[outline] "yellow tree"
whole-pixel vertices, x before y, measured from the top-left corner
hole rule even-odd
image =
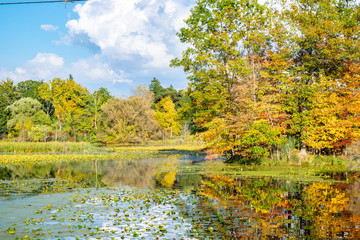
[[[84,123],[88,118],[89,113],[86,107],[89,100],[89,94],[88,90],[77,83],[72,79],[63,80],[59,78],[55,78],[48,83],[45,83],[39,87],[39,92],[41,97],[46,101],[52,102],[55,109],[55,115],[58,121],[59,129],[60,132],[64,130],[74,137],[75,137],[77,130],[87,131],[83,129]],[[88,124],[84,124],[90,128],[92,124]]]
[[[353,91],[350,95],[354,96],[358,88],[351,88],[351,82],[357,81],[352,77],[356,74],[347,74],[352,71],[351,67],[358,64],[360,44],[359,37],[359,10],[357,1],[351,0],[299,0],[289,1],[283,0],[284,22],[290,31],[285,48],[289,49],[288,61],[289,65],[282,74],[284,77],[281,83],[281,93],[283,97],[284,109],[291,117],[289,124],[288,133],[294,137],[305,153],[305,147],[319,149],[334,148],[340,142],[351,141],[352,135],[347,133],[353,127],[351,123],[347,121],[350,112],[345,111],[340,100]]]
[[[166,131],[169,132],[171,137],[173,134],[177,135],[180,133],[181,127],[177,111],[175,109],[175,105],[171,99],[168,95],[155,105],[156,111],[155,117],[160,126]]]

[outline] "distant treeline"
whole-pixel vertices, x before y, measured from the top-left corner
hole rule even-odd
[[[182,126],[184,126],[186,131],[188,123],[180,118],[178,111],[185,98],[183,91],[177,91],[171,86],[165,89],[155,77],[149,85],[139,85],[129,98],[125,99],[113,97],[107,89],[102,87],[92,93],[75,81],[70,74],[67,80],[56,78],[48,82],[29,80],[15,84],[12,80],[7,79],[0,82],[0,136],[11,140],[43,142],[52,141],[83,141],[100,142],[108,144],[117,143],[140,143],[145,141],[162,139],[181,134]]]

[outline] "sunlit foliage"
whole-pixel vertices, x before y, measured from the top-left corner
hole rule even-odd
[[[330,0],[313,1],[309,0],[280,1],[282,7],[263,4],[257,1],[233,0],[201,0],[196,3],[178,36],[187,46],[181,57],[172,60],[172,66],[183,67],[188,74],[190,98],[193,111],[187,111],[198,126],[202,136],[212,151],[226,154],[230,159],[237,158],[242,160],[267,157],[271,150],[280,149],[285,135],[295,140],[296,145],[306,156],[306,150],[321,154],[342,154],[347,145],[359,138],[359,79],[358,64],[360,45],[359,35],[360,23],[357,1]],[[260,122],[269,134],[261,134],[255,137]]]

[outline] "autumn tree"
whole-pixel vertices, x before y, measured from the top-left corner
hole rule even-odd
[[[77,135],[84,137],[91,131],[91,114],[86,107],[89,102],[89,91],[71,79],[64,80],[57,78],[55,78],[48,83],[45,83],[39,87],[40,96],[46,101],[51,102],[55,109],[54,114],[58,121],[59,133],[63,132],[67,134],[72,138],[76,138]]]
[[[249,156],[249,149],[269,149],[278,147],[281,142],[270,138],[265,141],[249,143],[250,132],[265,124],[262,129],[279,136],[283,134],[296,139],[297,147],[302,149],[301,153],[306,154],[306,148],[329,154],[342,151],[347,144],[359,138],[359,114],[358,109],[359,71],[358,63],[359,55],[359,9],[356,1],[338,0],[324,1],[299,0],[289,1],[281,1],[281,9],[254,1],[230,0],[200,0],[192,10],[189,18],[185,21],[186,25],[178,34],[180,40],[190,46],[183,52],[181,60],[177,58],[172,61],[173,66],[182,66],[190,79],[189,90],[192,111],[187,111],[197,125],[203,139],[208,143],[208,147],[214,151],[228,154],[229,158]]]
[[[189,90],[193,110],[191,116],[200,129],[203,139],[207,141],[209,147],[214,151],[222,153],[227,151],[230,157],[240,156],[245,157],[242,144],[242,137],[258,119],[265,119],[270,128],[276,125],[275,119],[279,112],[278,101],[275,96],[276,88],[262,73],[268,57],[265,53],[273,48],[269,31],[271,24],[272,14],[269,8],[254,1],[234,0],[230,1],[224,0],[211,1],[207,0],[200,0],[192,10],[190,16],[185,22],[187,26],[181,29],[178,35],[181,41],[190,45],[183,53],[181,59],[177,58],[171,61],[173,66],[182,66],[190,79]]]
[[[337,144],[344,145],[353,139],[355,135],[351,133],[356,127],[358,119],[358,112],[348,112],[343,104],[345,99],[356,97],[359,88],[358,77],[358,64],[360,45],[359,35],[360,13],[357,2],[350,0],[322,0],[318,1],[304,0],[295,0],[284,4],[283,15],[283,21],[288,27],[287,48],[289,52],[286,70],[282,72],[283,77],[281,85],[281,92],[283,96],[284,109],[291,115],[288,133],[296,138],[305,150],[305,145],[318,150],[325,149],[335,149]],[[352,102],[357,101],[353,98]]]
[[[108,143],[140,143],[144,141],[156,138],[159,128],[155,118],[155,111],[150,108],[153,102],[153,93],[145,85],[141,85],[134,91],[132,96],[127,99],[113,98],[109,99],[101,108],[103,112],[102,123],[104,125],[105,131],[104,135],[100,137],[100,141]]]
[[[170,133],[170,136],[176,135],[180,134],[181,126],[177,112],[175,109],[175,105],[171,99],[169,95],[160,101],[155,105],[156,112],[155,117],[161,128]]]

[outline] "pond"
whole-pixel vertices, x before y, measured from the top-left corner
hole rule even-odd
[[[134,160],[121,159],[56,162],[44,164],[27,163],[20,165],[8,165],[0,167],[0,239],[158,239],[360,239],[360,172],[351,172],[330,168],[319,169],[296,167],[247,167],[235,165],[226,165],[220,160],[203,161],[204,157],[167,152],[162,155]]]

